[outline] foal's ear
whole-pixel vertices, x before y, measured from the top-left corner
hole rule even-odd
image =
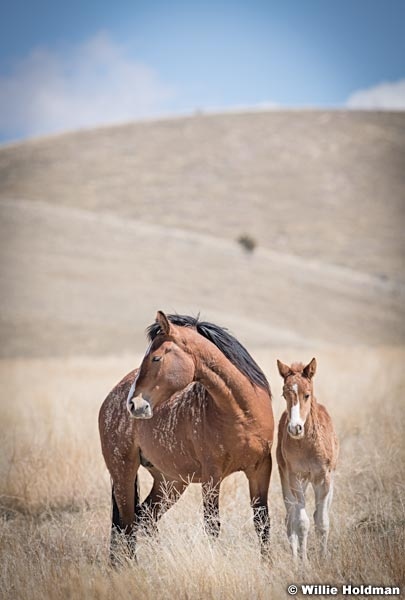
[[[311,380],[315,374],[317,365],[316,360],[314,357],[310,362],[303,370],[303,374],[307,379]]]
[[[167,335],[170,333],[170,329],[171,329],[170,323],[167,317],[163,312],[164,311],[158,311],[156,317],[156,322],[159,324],[161,329],[163,333]]]
[[[279,372],[282,378],[285,379],[291,372],[291,370],[289,366],[283,363],[279,360],[277,360],[277,364]]]

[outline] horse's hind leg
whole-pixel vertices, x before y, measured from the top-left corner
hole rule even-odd
[[[204,518],[204,529],[209,536],[215,538],[219,537],[220,529],[219,502],[220,484],[220,480],[211,477],[202,483],[203,510]]]
[[[154,479],[151,491],[139,507],[137,513],[137,526],[140,526],[150,533],[156,532],[156,523],[163,515],[180,497],[188,486],[185,482],[174,480],[166,480],[162,474],[156,470],[149,469]]]
[[[246,472],[248,478],[251,503],[253,510],[253,516],[255,529],[261,545],[261,552],[264,557],[268,557],[269,553],[270,529],[270,522],[268,506],[268,491],[272,468],[272,459],[270,454],[263,461],[258,468],[253,469]]]

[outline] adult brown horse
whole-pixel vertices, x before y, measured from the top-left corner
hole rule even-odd
[[[123,531],[134,553],[136,527],[149,517],[154,524],[168,507],[167,498],[174,503],[191,482],[202,483],[204,521],[206,532],[218,537],[220,527],[219,512],[219,494],[221,481],[233,472],[243,471],[248,479],[255,526],[263,553],[267,553],[270,527],[267,498],[272,466],[271,451],[274,427],[270,387],[263,373],[243,346],[223,328],[191,317],[158,312],[155,323],[147,329],[150,343],[140,367],[127,375],[111,392],[102,405],[99,416],[99,426],[103,455],[112,479],[112,526],[111,551],[113,556],[116,530]],[[139,504],[137,473],[140,465],[145,466],[153,477],[153,487],[143,503]]]
[[[277,457],[283,493],[287,514],[286,518],[287,532],[294,558],[300,553],[303,560],[307,561],[307,539],[309,527],[309,520],[305,508],[305,493],[308,483],[312,484],[315,494],[316,507],[314,517],[316,531],[320,539],[322,552],[326,555],[329,526],[329,513],[333,492],[333,478],[336,467],[339,447],[332,421],[325,407],[316,400],[313,391],[313,380],[316,370],[316,361],[314,357],[306,367],[301,363],[295,363],[289,366],[277,361],[279,372],[284,381],[283,394],[287,403],[287,409],[281,416],[278,434]]]

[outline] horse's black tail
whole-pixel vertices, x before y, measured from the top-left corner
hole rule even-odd
[[[136,475],[134,483],[134,510],[135,520],[137,523],[139,519],[140,507],[140,501],[139,486],[138,475]]]
[[[120,517],[119,511],[114,492],[114,488],[113,483],[111,488],[112,492],[112,513],[111,517],[112,523],[112,529],[122,529],[122,523]],[[134,516],[136,521],[139,511],[139,489],[138,476],[136,475],[134,483]]]
[[[121,523],[119,511],[114,492],[114,488],[113,483],[111,487],[112,493],[112,516],[111,514],[112,522],[112,528],[115,529],[120,529],[121,527]]]

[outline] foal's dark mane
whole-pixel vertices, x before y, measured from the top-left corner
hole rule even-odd
[[[201,335],[213,343],[228,359],[232,364],[254,384],[270,392],[270,387],[265,375],[251,356],[241,343],[224,328],[208,322],[199,321],[199,316],[193,317],[185,315],[172,314],[167,316],[170,322],[177,326],[194,328]],[[148,339],[152,342],[161,331],[159,323],[155,322],[146,329]]]

